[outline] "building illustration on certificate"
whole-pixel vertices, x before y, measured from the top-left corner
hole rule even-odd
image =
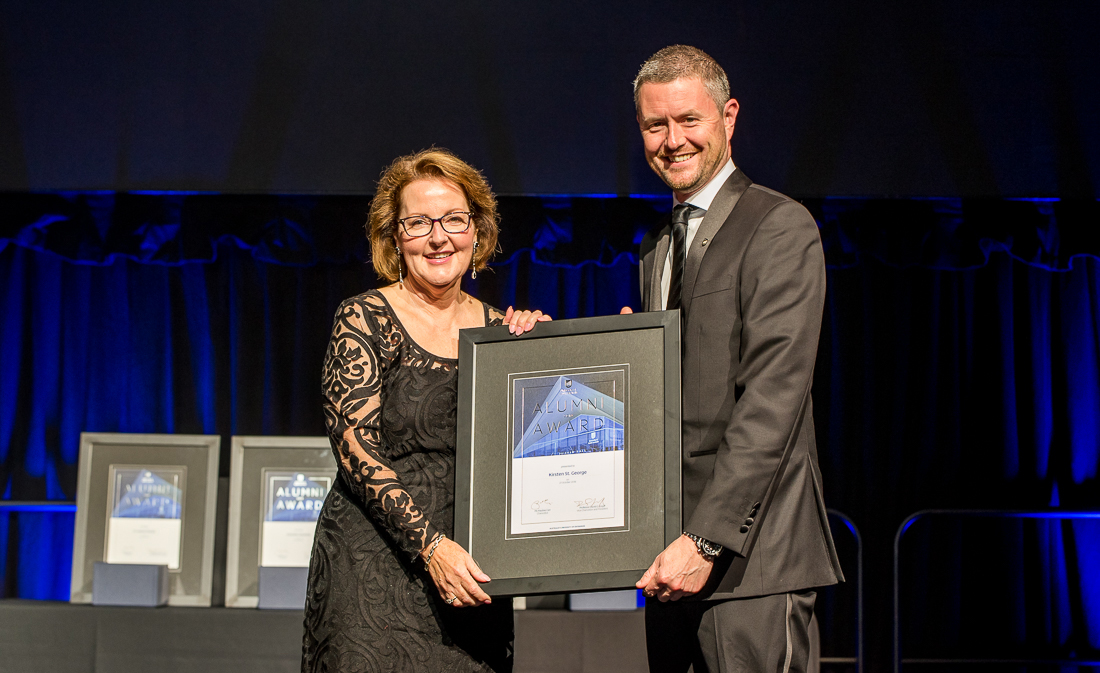
[[[110,479],[110,505],[104,559],[109,563],[166,565],[170,571],[179,571],[180,563],[185,466],[162,466],[150,467],[113,465],[109,467]]]
[[[510,421],[509,499],[507,537],[561,534],[627,527],[626,514],[628,441],[627,402],[628,364],[589,369],[514,374],[509,377]]]

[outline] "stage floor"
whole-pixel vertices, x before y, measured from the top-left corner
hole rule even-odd
[[[0,672],[39,673],[132,673],[136,671],[171,671],[175,673],[294,673],[300,670],[302,615],[294,611],[215,608],[112,608],[44,601],[0,600]],[[516,610],[516,673],[625,673],[646,672],[643,612],[571,612],[563,610]]]

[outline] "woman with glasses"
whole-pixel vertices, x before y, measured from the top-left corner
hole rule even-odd
[[[537,311],[497,311],[460,290],[465,271],[483,271],[496,248],[498,230],[495,198],[481,173],[447,151],[434,149],[396,159],[381,177],[368,222],[374,269],[391,284],[344,301],[337,311],[323,371],[324,414],[340,472],[318,519],[310,568],[302,671],[511,671],[513,630],[511,600],[492,601],[479,585],[490,580],[461,546],[452,541],[456,428],[458,332],[464,328],[506,323],[517,336],[550,318]]]

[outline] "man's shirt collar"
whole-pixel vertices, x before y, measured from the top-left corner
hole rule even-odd
[[[686,203],[705,209],[708,209],[724,183],[734,172],[736,169],[731,157],[713,178],[703,188],[687,199]],[[674,206],[681,203],[673,196]]]

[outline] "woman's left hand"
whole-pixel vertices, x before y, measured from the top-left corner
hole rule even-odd
[[[539,310],[533,311],[514,311],[513,307],[509,306],[504,316],[503,323],[509,327],[509,331],[517,336],[532,329],[537,322],[550,321],[553,319]]]

